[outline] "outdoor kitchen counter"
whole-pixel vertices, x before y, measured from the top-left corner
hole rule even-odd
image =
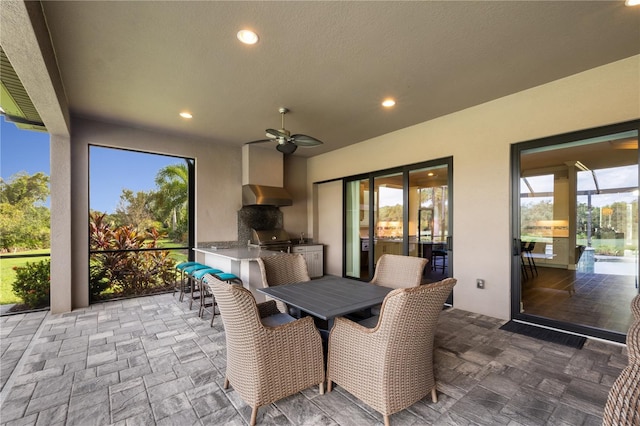
[[[261,273],[258,265],[256,259],[261,257],[281,255],[280,252],[264,250],[258,248],[248,247],[237,247],[233,248],[193,248],[196,255],[196,261],[221,270],[232,273],[239,277],[243,282],[244,287],[252,291],[258,302],[264,301],[264,295],[255,290],[262,287]]]

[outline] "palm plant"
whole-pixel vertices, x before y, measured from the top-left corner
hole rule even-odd
[[[182,236],[188,227],[188,201],[189,171],[186,163],[179,163],[161,168],[156,176],[155,182],[158,187],[155,197],[156,207],[156,211],[161,218],[170,224],[171,232],[171,237],[183,240]]]

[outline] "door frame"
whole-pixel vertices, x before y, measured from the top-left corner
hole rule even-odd
[[[403,188],[405,189],[403,193],[403,202],[405,207],[409,205],[409,194],[407,190],[409,183],[409,176],[410,172],[425,168],[437,166],[446,166],[447,170],[448,234],[447,240],[448,260],[448,276],[452,278],[454,265],[453,258],[453,231],[454,227],[453,216],[453,197],[454,193],[453,186],[453,156],[441,158],[418,163],[360,174],[343,178],[343,253],[346,253],[347,245],[347,239],[345,230],[347,225],[346,199],[347,189],[347,184],[355,180],[369,180],[369,187],[374,188],[374,178],[391,174],[402,173]],[[374,210],[373,208],[374,198],[372,195],[369,200],[369,241],[374,241],[375,226],[370,225],[374,223]],[[407,226],[403,226],[403,236],[402,251],[404,255],[408,255],[409,251],[409,232]],[[370,249],[368,253],[369,259],[369,276],[373,278],[374,270],[374,263],[375,257],[374,250]],[[403,208],[403,222],[408,224],[409,216],[409,209]],[[343,255],[342,276],[346,278],[346,256]],[[452,294],[446,304],[453,304]]]
[[[511,319],[581,335],[589,336],[606,340],[622,343],[626,342],[626,334],[612,331],[548,318],[521,312],[522,293],[521,288],[520,227],[520,157],[522,152],[533,148],[548,147],[627,131],[636,130],[640,136],[640,119],[620,123],[547,137],[518,143],[511,145],[511,239],[512,243],[511,258]],[[638,173],[640,182],[640,148],[638,154]],[[637,243],[640,248],[640,234]]]

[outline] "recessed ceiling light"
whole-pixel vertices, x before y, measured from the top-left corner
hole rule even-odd
[[[182,112],[180,112],[179,115],[183,118],[187,119],[191,119],[193,117],[191,113],[184,111]]]
[[[390,99],[386,99],[382,102],[382,106],[386,107],[387,108],[393,107],[396,103],[395,100],[388,98]]]
[[[625,5],[628,6],[636,6],[640,5],[640,0],[625,0]]]
[[[255,44],[257,43],[259,39],[258,35],[254,32],[250,30],[241,30],[237,33],[237,37],[242,43],[249,44]]]

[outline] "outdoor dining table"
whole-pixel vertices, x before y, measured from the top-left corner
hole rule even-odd
[[[296,309],[323,320],[327,320],[327,330],[331,329],[335,317],[342,316],[355,312],[361,311],[381,303],[389,292],[393,289],[343,277],[327,275],[310,281],[257,289],[257,291],[279,300]]]

